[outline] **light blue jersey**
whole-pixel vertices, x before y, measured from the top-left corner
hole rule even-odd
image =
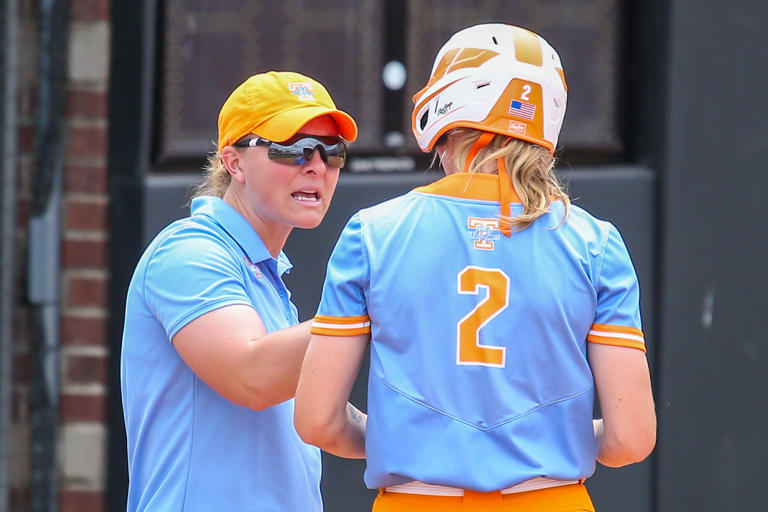
[[[319,450],[302,442],[293,428],[293,399],[259,412],[231,403],[202,382],[181,359],[170,341],[181,328],[201,315],[224,306],[239,304],[251,306],[259,313],[268,333],[297,323],[297,312],[280,277],[291,266],[284,254],[272,259],[256,232],[240,214],[219,198],[206,197],[193,200],[191,216],[171,224],[156,237],[139,261],[128,291],[121,365],[122,394],[128,445],[129,482],[128,511],[163,511],[206,512],[222,510],[262,512],[296,510],[317,512],[322,510],[319,487],[321,467]],[[211,333],[210,343],[216,343],[216,333]]]
[[[587,341],[645,350],[640,321],[638,280],[621,237],[613,226],[574,206],[562,227],[563,205],[559,202],[527,228],[506,238],[498,229],[498,177],[494,175],[459,173],[353,215],[345,228],[330,259],[322,298],[312,333],[339,336],[371,333],[371,353],[366,440],[367,468],[364,481],[372,489],[413,481],[483,491],[504,489],[538,476],[570,481],[585,478],[593,474],[597,447],[592,427],[594,384],[586,353]],[[522,212],[522,204],[512,203],[512,215]]]

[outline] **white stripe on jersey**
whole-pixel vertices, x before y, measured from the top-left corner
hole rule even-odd
[[[602,331],[590,330],[589,335],[604,337],[616,338],[625,339],[636,341],[644,343],[644,337],[642,336],[635,335],[624,333],[608,331]]]
[[[330,329],[341,330],[345,330],[362,328],[370,326],[370,321],[363,322],[354,324],[344,324],[328,323],[313,321],[312,327]]]

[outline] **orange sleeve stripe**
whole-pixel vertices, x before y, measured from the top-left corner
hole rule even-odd
[[[311,328],[311,333],[318,335],[336,336],[345,337],[354,336],[364,334],[370,334],[370,326],[352,329],[335,329],[323,327],[318,327],[313,325]]]
[[[609,338],[597,336],[591,334],[587,336],[587,341],[598,344],[617,346],[641,350],[642,352],[647,352],[646,345],[642,342],[634,340],[620,338],[610,337]]]
[[[314,316],[314,323],[332,324],[341,326],[351,324],[355,324],[369,322],[370,320],[368,315],[355,316],[349,317],[342,317],[319,315]]]
[[[310,333],[315,334],[335,336],[351,336],[370,333],[370,320],[367,315],[348,317],[337,317],[318,315],[314,318]]]
[[[591,331],[596,332],[603,332],[622,333],[631,335],[636,336],[643,337],[643,333],[640,329],[632,327],[615,325],[593,323]]]
[[[619,346],[638,349],[646,352],[644,337],[642,330],[633,327],[594,323],[591,329],[587,336],[587,341],[600,344]]]

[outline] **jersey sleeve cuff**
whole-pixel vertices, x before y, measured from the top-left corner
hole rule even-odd
[[[315,315],[311,329],[312,334],[336,336],[352,336],[370,333],[370,320],[368,315],[350,317],[339,317],[320,315]]]
[[[616,325],[599,324],[595,323],[592,327],[587,336],[587,341],[594,343],[618,346],[636,349],[647,352],[642,331],[636,328]]]

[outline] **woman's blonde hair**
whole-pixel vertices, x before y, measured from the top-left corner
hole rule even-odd
[[[480,150],[470,164],[468,172],[498,173],[498,166],[494,165],[490,170],[483,170],[483,164],[503,158],[513,186],[523,205],[523,213],[510,220],[514,230],[523,230],[539,217],[548,211],[553,200],[561,200],[565,210],[559,226],[565,222],[570,208],[570,201],[564,186],[557,178],[553,171],[556,159],[547,148],[517,139],[496,135],[489,144]],[[467,128],[457,128],[446,134],[455,140],[453,156],[455,169],[463,170],[468,155],[473,145],[484,132]]]
[[[202,196],[213,196],[223,198],[231,180],[231,176],[224,165],[221,158],[221,154],[218,150],[214,153],[209,155],[203,169],[203,181],[192,189],[191,198]]]

